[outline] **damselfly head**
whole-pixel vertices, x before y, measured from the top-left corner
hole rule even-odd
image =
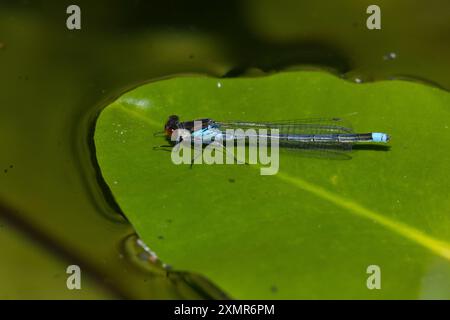
[[[170,116],[169,117],[167,122],[166,122],[164,130],[167,138],[170,138],[173,132],[179,128],[179,117],[176,115],[172,115]]]

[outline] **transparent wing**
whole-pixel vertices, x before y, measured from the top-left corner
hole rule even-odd
[[[316,118],[314,119],[306,119],[290,120],[271,122],[260,122],[238,121],[214,121],[214,123],[218,128],[224,132],[228,129],[243,129],[241,130],[254,129],[256,130],[261,129],[278,129],[280,135],[304,135],[327,134],[346,134],[353,133],[353,131],[349,125],[339,118],[323,119],[325,118]]]
[[[233,121],[214,121],[214,125],[225,134],[227,129],[243,129],[241,130],[253,129],[257,130],[262,129],[278,129],[280,136],[313,135],[353,134],[352,128],[340,118],[333,118],[329,119],[323,118],[316,118],[312,119],[303,119],[267,122]],[[340,143],[336,141],[330,142],[302,142],[280,138],[279,143],[280,150],[293,151],[301,152],[302,156],[317,158],[334,159],[352,159],[349,153],[352,149],[351,143]],[[244,136],[237,136],[240,138]]]

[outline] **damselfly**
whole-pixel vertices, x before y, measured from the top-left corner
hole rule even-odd
[[[353,145],[359,143],[387,143],[390,138],[389,134],[378,132],[360,133],[356,133],[339,118],[323,119],[325,118],[264,122],[236,121],[218,121],[208,118],[201,119],[190,121],[181,122],[178,116],[171,115],[165,125],[164,132],[167,138],[176,144],[182,141],[187,133],[193,142],[196,139],[201,139],[203,145],[207,145],[216,141],[226,141],[246,139],[250,139],[254,135],[261,137],[261,131],[264,131],[265,138],[271,139],[276,138],[280,147],[290,149],[321,152],[328,153],[335,153],[351,150]],[[177,129],[183,129],[184,134],[179,135],[174,139],[172,136]],[[270,134],[275,128],[278,132],[276,136]],[[239,129],[246,134],[237,134]]]

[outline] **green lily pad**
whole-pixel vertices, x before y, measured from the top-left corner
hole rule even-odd
[[[363,84],[354,84],[322,72],[292,72],[257,78],[217,79],[199,76],[179,77],[146,84],[125,94],[104,109],[98,119],[95,132],[96,153],[102,174],[118,203],[141,237],[159,256],[175,270],[195,272],[204,275],[231,297],[256,299],[341,298],[450,298],[450,183],[447,177],[450,170],[450,95],[444,91],[412,82],[392,81]],[[183,121],[201,118],[253,120],[276,120],[318,117],[341,117],[352,123],[354,130],[360,132],[380,131],[389,133],[392,137],[389,150],[360,149],[352,152],[352,159],[347,161],[310,158],[294,152],[280,152],[279,174],[262,177],[258,165],[195,165],[192,169],[187,165],[173,165],[170,153],[152,149],[167,142],[153,133],[161,131],[170,114],[178,114]],[[381,273],[381,289],[368,289],[367,281],[372,274],[366,270],[372,265],[379,266]]]

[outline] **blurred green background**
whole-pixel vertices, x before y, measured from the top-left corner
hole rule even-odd
[[[177,74],[201,73],[219,77],[258,76],[287,69],[318,68],[330,71],[351,81],[363,82],[397,78],[408,79],[450,89],[450,2],[445,0],[378,0],[382,15],[382,30],[366,29],[366,8],[374,1],[284,0],[221,1],[75,1],[1,0],[0,7],[0,299],[29,298],[221,298],[220,292],[198,275],[170,273],[139,258],[141,252],[136,248],[133,229],[120,212],[99,174],[92,142],[93,127],[99,111],[123,92],[148,81]],[[66,287],[66,267],[71,264],[81,265],[83,291],[69,291]],[[66,9],[71,3],[81,6],[82,30],[72,32],[66,28]]]

